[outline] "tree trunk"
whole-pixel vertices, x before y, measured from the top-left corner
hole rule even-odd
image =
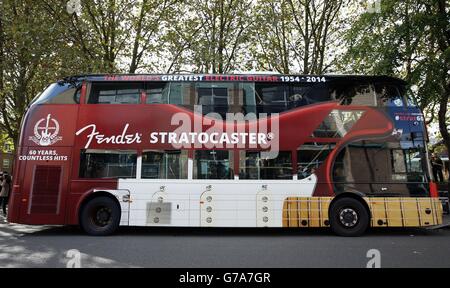
[[[139,17],[136,30],[136,34],[133,45],[132,58],[132,60],[129,69],[129,73],[131,74],[135,73],[138,67],[138,52],[139,48],[140,40],[142,29],[142,25],[145,12],[144,10],[146,5],[147,0],[144,0],[141,5],[142,5],[141,8]]]

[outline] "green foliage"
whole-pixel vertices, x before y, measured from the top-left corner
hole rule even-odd
[[[346,19],[341,9],[348,9],[347,1],[340,0],[320,1],[298,0],[267,0],[258,2],[254,10],[255,20],[252,27],[253,37],[252,57],[256,63],[257,69],[264,70],[275,70],[281,73],[323,74],[334,66],[339,56],[337,51],[331,52],[331,48],[340,46],[340,37],[344,28]]]
[[[449,110],[450,78],[450,59],[449,55],[450,37],[450,24],[449,3],[441,0],[408,0],[404,1],[382,0],[380,13],[363,13],[353,22],[351,27],[345,36],[346,43],[348,50],[339,67],[348,73],[385,74],[403,78],[411,84],[414,96],[428,118],[428,123],[438,120],[441,134],[448,148],[450,148],[450,139],[448,135]]]

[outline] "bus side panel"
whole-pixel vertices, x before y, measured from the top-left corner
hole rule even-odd
[[[13,184],[10,196],[8,212],[8,221],[15,223],[19,222],[21,196],[21,179],[24,179],[24,175],[25,171],[24,166],[25,163],[18,161],[18,155],[24,154],[22,151],[24,148],[20,146],[17,148],[17,152],[15,156],[14,172],[13,177]]]
[[[95,191],[110,190],[117,189],[118,185],[117,180],[102,180],[96,179],[94,180],[75,180],[71,181],[70,186],[70,193],[67,198],[66,223],[70,225],[79,225],[79,214],[82,202],[88,196]],[[77,175],[77,170],[72,173]]]
[[[23,180],[21,188],[22,192],[20,204],[20,223],[29,224],[64,224],[66,201],[69,188],[68,186],[71,169],[70,161],[71,147],[35,147],[28,147],[27,152],[28,155],[47,155],[32,159],[40,159],[27,161],[24,169],[26,176]]]
[[[10,221],[18,223],[31,224],[64,224],[65,206],[65,200],[69,190],[68,184],[71,171],[71,152],[73,146],[78,109],[78,105],[68,104],[45,104],[41,105],[33,105],[27,112],[24,118],[20,141],[20,146],[15,165],[19,167],[14,175],[14,181]]]

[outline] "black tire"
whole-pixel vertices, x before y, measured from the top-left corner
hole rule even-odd
[[[330,214],[329,216],[331,229],[332,229],[334,233],[340,236],[353,237],[362,235],[367,229],[369,225],[369,218],[370,220],[369,212],[366,208],[361,202],[356,199],[352,198],[342,198],[335,201],[330,208]]]
[[[114,199],[107,197],[103,196],[99,196],[94,198],[90,200],[85,204],[81,210],[80,217],[80,226],[87,234],[95,236],[103,236],[112,234],[116,231],[120,223],[121,214],[121,210],[119,204]]]

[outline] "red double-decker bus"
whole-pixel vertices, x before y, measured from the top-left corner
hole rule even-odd
[[[14,182],[8,218],[12,222],[28,224],[48,224],[79,225],[90,235],[104,235],[112,233],[120,226],[264,227],[330,227],[337,235],[350,236],[360,235],[369,227],[424,227],[442,223],[442,210],[431,175],[426,147],[426,134],[422,113],[408,95],[407,83],[399,79],[383,76],[275,75],[197,75],[180,74],[176,75],[84,75],[70,77],[52,84],[32,102],[23,120],[14,173]]]

